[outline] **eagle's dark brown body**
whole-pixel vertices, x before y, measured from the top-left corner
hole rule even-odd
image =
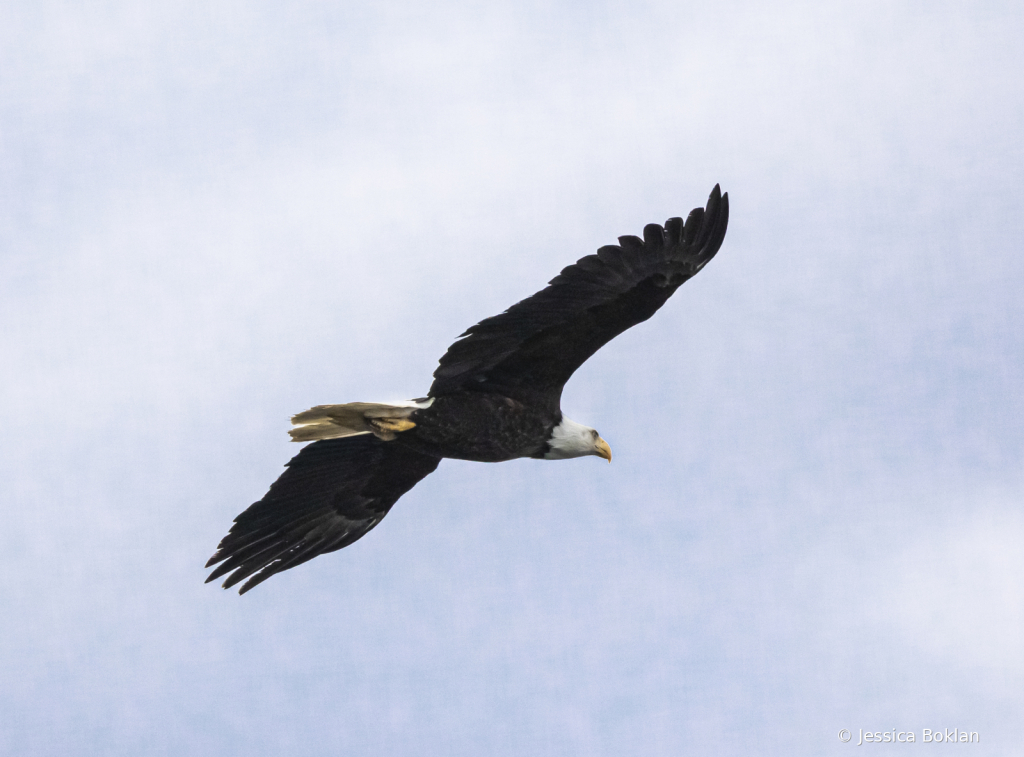
[[[429,408],[418,410],[409,417],[417,426],[400,434],[398,440],[421,452],[438,457],[483,462],[501,462],[518,458],[540,456],[546,451],[548,438],[552,430],[561,420],[561,412],[553,413],[495,393],[460,392],[435,398]]]

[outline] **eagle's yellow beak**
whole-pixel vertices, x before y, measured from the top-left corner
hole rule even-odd
[[[604,439],[599,436],[594,446],[597,451],[597,455],[605,459],[610,463],[612,460],[612,453],[610,447]]]

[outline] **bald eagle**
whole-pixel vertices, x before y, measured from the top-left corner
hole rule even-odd
[[[704,209],[695,207],[686,220],[671,217],[664,225],[646,225],[642,237],[624,236],[561,271],[545,289],[465,331],[441,359],[426,397],[402,403],[354,403],[318,406],[294,416],[291,437],[296,442],[312,441],[291,460],[264,497],[239,515],[206,567],[217,565],[206,582],[228,574],[224,589],[248,579],[238,592],[242,594],[277,573],[352,544],[377,525],[402,495],[436,469],[442,458],[497,462],[526,457],[550,460],[594,455],[611,461],[611,449],[596,430],[566,418],[559,409],[563,386],[584,361],[615,336],[652,316],[684,281],[698,273],[720,248],[728,226],[728,198],[716,184]]]

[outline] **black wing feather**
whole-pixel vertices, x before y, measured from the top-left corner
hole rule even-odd
[[[304,448],[287,464],[287,468],[264,497],[240,514],[206,567],[221,564],[209,575],[208,582],[231,572],[223,587],[228,588],[248,578],[239,593],[244,593],[276,573],[292,568],[321,554],[341,549],[362,537],[382,519],[399,498],[438,466],[440,458],[424,455],[396,441],[385,442],[369,434],[318,441]]]
[[[728,194],[723,195],[716,184],[705,209],[695,208],[684,223],[681,218],[668,219],[664,228],[654,223],[644,228],[644,239],[633,236],[619,237],[619,246],[606,246],[563,270],[546,288],[496,316],[484,320],[467,330],[441,359],[428,395],[438,396],[469,389],[497,391],[514,398],[557,407],[564,384],[584,361],[618,334],[652,316],[682,283],[697,273],[714,256],[722,244],[728,224]]]

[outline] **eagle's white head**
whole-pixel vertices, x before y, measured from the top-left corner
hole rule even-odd
[[[595,429],[585,426],[563,416],[561,422],[554,428],[548,441],[549,450],[543,455],[544,459],[566,459],[590,455],[601,457],[611,462],[612,456],[610,447],[599,435]]]

